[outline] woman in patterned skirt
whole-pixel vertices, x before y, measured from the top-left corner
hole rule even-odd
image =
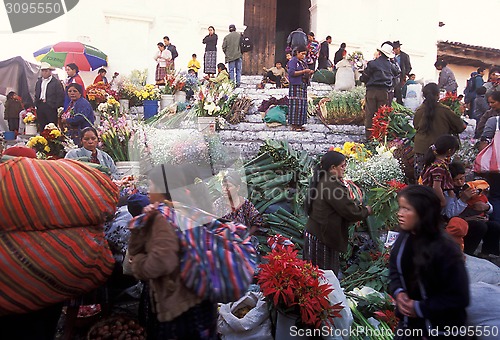
[[[288,122],[291,126],[292,131],[303,131],[306,129],[302,126],[307,122],[307,87],[310,82],[310,78],[314,71],[309,69],[305,61],[307,50],[306,46],[298,46],[294,52],[294,56],[288,63],[289,85],[289,99]]]
[[[217,46],[216,48],[218,37],[216,33],[215,35],[215,30],[213,26],[209,26],[208,29],[209,34],[204,38],[202,42],[206,45],[205,49],[204,60],[204,73],[208,75],[209,77],[215,75],[217,70],[216,68],[217,62],[216,63],[217,51]]]
[[[322,269],[333,270],[336,276],[340,272],[339,253],[347,251],[348,241],[348,227],[354,222],[361,221],[373,212],[371,207],[363,205],[354,199],[343,179],[346,165],[345,155],[335,151],[329,151],[322,158],[320,163],[314,171],[312,182],[308,194],[307,200],[309,219],[306,225],[304,250],[303,257]]]

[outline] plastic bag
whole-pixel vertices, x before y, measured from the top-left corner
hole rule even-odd
[[[407,86],[406,97],[403,101],[404,102],[404,106],[414,111],[421,105],[423,101],[422,94],[422,85],[420,84],[408,84]]]
[[[284,105],[279,105],[269,108],[265,115],[264,120],[267,123],[279,123],[283,125],[286,125],[286,115],[288,111],[288,107]]]
[[[334,84],[335,82],[335,72],[337,71],[332,71],[325,69],[321,69],[317,71],[313,74],[312,81],[315,82],[329,84]]]
[[[221,338],[225,340],[273,340],[271,333],[271,322],[269,318],[268,306],[261,293],[250,292],[242,298],[235,302],[221,305],[219,310],[218,327],[218,331],[221,335]],[[238,318],[234,313],[246,307],[251,308],[242,318]]]
[[[334,340],[341,339],[348,340],[349,338],[348,334],[351,326],[353,322],[353,317],[350,309],[345,295],[341,287],[338,279],[335,275],[332,270],[324,270],[324,276],[326,281],[332,286],[334,290],[328,296],[331,305],[341,302],[344,307],[340,313],[342,317],[334,319],[334,326],[337,331],[331,332],[332,336],[324,337],[322,339],[330,340]],[[343,336],[333,336],[337,334],[343,334]]]
[[[482,334],[477,333],[476,338],[480,340],[498,338],[498,331],[500,327],[500,318],[498,317],[500,314],[500,287],[482,282],[470,284],[470,304],[467,309],[467,326],[477,326],[476,330],[481,330]]]
[[[465,255],[466,259],[466,269],[468,273],[470,284],[479,282],[483,282],[491,284],[500,284],[500,268],[487,260],[467,255]]]

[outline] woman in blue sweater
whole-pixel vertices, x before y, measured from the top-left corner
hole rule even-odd
[[[80,145],[81,140],[80,135],[81,131],[86,127],[90,127],[94,124],[95,118],[93,110],[90,103],[82,96],[83,92],[83,88],[78,83],[73,83],[68,86],[66,91],[68,96],[71,100],[68,107],[61,117],[61,124],[69,130],[65,134],[73,140],[76,145]]]

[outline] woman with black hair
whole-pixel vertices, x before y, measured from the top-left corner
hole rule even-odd
[[[460,332],[465,325],[466,317],[466,308],[469,303],[468,275],[465,268],[464,257],[457,244],[445,233],[441,223],[441,213],[440,200],[431,188],[418,185],[411,185],[400,191],[398,195],[398,217],[400,232],[391,252],[390,261],[390,277],[389,292],[396,299],[397,316],[401,319],[395,332],[395,339],[422,339],[431,336],[438,338],[462,338],[463,336],[451,332]],[[410,337],[408,331],[413,332]]]
[[[452,70],[447,67],[447,63],[443,60],[437,60],[434,65],[436,69],[440,71],[438,80],[438,84],[439,88],[444,90],[448,93],[457,94],[457,90],[458,86],[455,76]]]
[[[446,200],[444,192],[448,192],[449,196],[454,197],[453,192],[454,187],[452,177],[449,168],[451,158],[459,148],[459,141],[455,136],[449,135],[443,135],[437,139],[435,143],[428,148],[424,158],[424,169],[421,176],[420,183],[426,186],[432,187],[441,201],[441,207],[446,207]]]
[[[216,77],[209,77],[209,75],[207,75],[203,78],[209,81],[209,83],[219,85],[223,83],[228,82],[230,81],[229,74],[226,67],[224,63],[220,63],[218,64],[217,65],[217,69],[218,73]]]
[[[335,151],[329,151],[322,158],[319,165],[315,168],[307,199],[307,207],[309,218],[306,226],[305,237],[304,258],[323,269],[327,270],[332,269],[337,276],[340,270],[339,253],[347,251],[348,239],[348,227],[354,222],[361,221],[371,214],[372,210],[370,206],[364,206],[353,197],[343,179],[346,166],[346,159],[344,155]]]
[[[418,181],[420,175],[423,169],[424,161],[423,163],[424,155],[428,149],[441,135],[450,134],[458,134],[465,130],[466,126],[462,119],[447,106],[439,102],[439,86],[435,83],[430,83],[424,86],[423,91],[424,101],[422,105],[416,110],[413,123],[416,130],[414,141],[415,165],[415,181]]]
[[[310,69],[305,61],[307,53],[307,47],[303,46],[298,46],[293,52],[294,55],[288,63],[289,87],[289,93],[288,104],[289,108],[288,113],[288,122],[291,126],[291,131],[303,131],[306,129],[302,126],[307,122],[307,88],[310,83],[310,78],[315,71]]]
[[[98,149],[97,147],[99,143],[99,137],[97,131],[92,127],[86,127],[81,130],[80,137],[82,143],[82,147],[77,149],[73,149],[68,152],[65,157],[67,159],[88,159],[89,162],[102,165],[106,167],[110,170],[111,176],[114,179],[119,179],[120,177],[117,172],[117,169],[115,163],[111,157],[105,152]]]
[[[182,204],[193,206],[195,199],[204,201],[204,194],[208,198],[208,194],[196,189],[197,185],[193,186],[195,179],[190,172],[179,166],[170,166],[160,165],[152,169],[148,175],[150,182],[149,193],[150,201],[155,205],[146,207],[144,211],[148,212],[148,218],[145,224],[131,225],[131,235],[128,248],[132,272],[137,279],[148,281],[150,298],[155,319],[147,325],[148,339],[216,339],[217,305],[207,300],[203,300],[186,287],[180,277],[180,244],[174,225],[156,209],[160,204],[175,212],[170,216],[176,216],[176,220],[182,221],[186,210]],[[171,199],[180,200],[181,205]],[[195,216],[186,216],[193,219]]]
[[[91,105],[87,99],[83,95],[83,88],[77,83],[72,83],[67,86],[66,91],[67,95],[70,100],[69,104],[65,111],[61,116],[61,125],[68,128],[66,135],[73,140],[76,145],[80,145],[81,140],[80,135],[81,131],[86,127],[89,127],[93,125],[95,120],[95,116]]]
[[[66,65],[65,70],[68,76],[66,80],[65,81],[65,92],[67,93],[68,87],[71,84],[75,83],[80,85],[82,89],[81,93],[84,98],[86,98],[85,86],[83,80],[79,74],[79,70],[78,66],[74,63],[71,63]],[[71,101],[67,94],[66,96],[64,103],[64,109],[66,109]]]
[[[215,33],[215,28],[212,26],[208,26],[208,35],[203,38],[202,43],[205,44],[204,63],[204,72],[207,76],[212,77],[216,73],[216,69],[217,47],[218,37]]]

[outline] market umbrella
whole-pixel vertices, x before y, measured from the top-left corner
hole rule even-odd
[[[70,63],[75,63],[81,71],[88,71],[96,69],[103,66],[107,66],[107,55],[95,47],[78,42],[60,42],[56,44],[44,47],[33,53],[36,60],[40,62],[46,62],[55,67],[61,68]]]

